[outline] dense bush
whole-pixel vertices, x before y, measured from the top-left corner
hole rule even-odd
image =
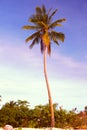
[[[29,102],[25,101],[18,100],[17,102],[11,101],[10,102],[5,104],[6,105],[3,105],[0,111],[0,127],[2,127],[6,124],[9,124],[13,126],[14,127],[32,127],[36,128],[39,127],[37,128],[46,127],[50,127],[50,112],[48,103],[47,105],[39,105],[34,107],[34,109],[30,109]],[[85,107],[85,110],[79,113],[78,112],[77,114],[75,110],[68,111],[63,109],[58,108],[58,106],[59,105],[55,104],[52,106],[54,107],[55,119],[55,127],[61,127],[59,128],[70,127],[78,128],[81,127],[86,127],[87,123],[87,107]]]

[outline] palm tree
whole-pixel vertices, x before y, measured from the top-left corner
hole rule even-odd
[[[44,74],[46,82],[46,83],[48,94],[49,103],[51,115],[51,127],[54,127],[55,126],[54,113],[53,107],[51,94],[50,89],[50,88],[47,75],[46,64],[46,57],[47,53],[49,56],[51,53],[51,43],[52,41],[58,45],[59,45],[59,41],[65,42],[64,41],[65,35],[61,32],[57,32],[54,30],[53,29],[58,26],[61,26],[61,22],[65,21],[65,18],[59,19],[55,21],[52,21],[52,18],[57,11],[57,9],[52,12],[50,11],[53,9],[49,9],[48,12],[43,4],[42,7],[36,7],[36,13],[30,16],[29,21],[29,22],[33,24],[31,24],[24,26],[23,25],[23,29],[28,30],[34,30],[35,32],[27,38],[26,39],[25,41],[28,42],[31,40],[32,42],[29,47],[31,48],[36,44],[40,44],[41,53],[43,54],[44,58],[43,57],[44,61]]]

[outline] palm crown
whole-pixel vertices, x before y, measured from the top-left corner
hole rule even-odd
[[[41,48],[41,52],[43,53],[44,49],[47,48],[47,51],[49,55],[51,52],[51,41],[52,41],[58,45],[59,45],[59,40],[63,42],[65,37],[65,35],[61,32],[57,32],[54,30],[53,29],[57,26],[61,26],[61,24],[60,23],[66,20],[64,19],[66,18],[60,19],[59,19],[55,21],[52,22],[52,19],[54,15],[57,11],[57,9],[55,10],[51,13],[51,11],[52,9],[48,10],[50,11],[46,11],[46,9],[44,5],[41,7],[36,7],[36,14],[32,15],[29,19],[29,23],[30,22],[34,25],[29,25],[23,26],[23,29],[30,30],[35,30],[35,33],[34,33],[27,38],[26,41],[27,42],[31,40],[32,40],[32,44],[31,42],[30,47],[31,48],[37,43],[39,43]]]

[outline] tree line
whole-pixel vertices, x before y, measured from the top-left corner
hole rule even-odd
[[[17,101],[11,101],[4,104],[0,110],[0,127],[2,127],[7,124],[9,124],[13,126],[14,127],[28,127],[35,128],[50,127],[51,120],[50,116],[51,116],[49,109],[49,105],[48,104],[44,105],[38,105],[33,108],[30,108],[30,103],[28,101],[24,100],[25,101],[19,100]],[[60,107],[59,108],[57,103],[53,104],[55,120],[55,127],[60,128],[66,128],[70,127],[77,128],[87,128],[87,105],[84,110],[84,111],[79,112],[78,113],[76,108],[72,110],[68,111]]]

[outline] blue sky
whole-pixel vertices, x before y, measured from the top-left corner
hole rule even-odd
[[[63,106],[64,109],[70,110],[76,107],[79,110],[83,110],[86,105],[87,107],[87,12],[86,14],[87,8],[87,0],[65,0],[67,1],[61,0],[7,0],[9,1],[4,0],[0,0],[0,95],[2,95],[2,106],[6,102],[8,102],[12,100],[17,101],[18,99],[22,100],[26,100],[30,102],[30,106],[32,107],[36,105],[48,103],[48,99],[45,81],[43,71],[43,56],[40,52],[40,48],[36,45],[32,50],[29,49],[28,44],[25,44],[25,38],[33,32],[22,30],[22,26],[27,25],[29,16],[31,16],[35,11],[35,7],[44,4],[48,10],[52,6],[53,10],[57,8],[58,10],[54,18],[55,19],[66,18],[68,21],[64,22],[62,27],[56,28],[56,31],[62,31],[65,35],[65,42],[60,44],[60,46],[56,46],[53,42],[52,46],[52,50],[51,57],[47,56],[47,67],[50,86],[54,103],[58,103],[59,106]]]

